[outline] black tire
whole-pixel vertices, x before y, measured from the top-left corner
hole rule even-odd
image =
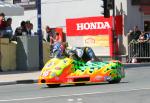
[[[84,83],[75,83],[75,86],[84,86],[86,84]]]
[[[109,85],[110,84],[120,83],[121,79],[122,78],[118,78],[116,79],[115,79],[111,81],[109,81]]]
[[[50,88],[56,88],[60,86],[60,84],[48,84],[46,85]]]

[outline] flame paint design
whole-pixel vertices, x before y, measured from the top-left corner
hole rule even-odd
[[[62,59],[54,58],[50,60],[45,64],[45,65],[41,72],[41,75],[39,77],[39,82],[40,84],[40,80],[44,79],[50,82],[57,82],[54,80],[59,80],[59,82],[63,83],[67,81],[66,77],[67,78],[76,77],[82,77],[86,76],[90,77],[90,81],[93,82],[107,81],[105,80],[109,78],[113,79],[122,78],[125,76],[124,71],[123,65],[122,65],[120,61],[101,62],[96,62],[86,63],[82,61],[77,61],[67,58]],[[55,78],[60,78],[58,79],[53,79]],[[44,75],[46,76],[43,76]]]

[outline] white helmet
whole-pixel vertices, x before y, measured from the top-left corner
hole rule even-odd
[[[82,57],[84,52],[83,51],[82,49],[78,48],[76,48],[76,52],[78,57],[81,58]]]

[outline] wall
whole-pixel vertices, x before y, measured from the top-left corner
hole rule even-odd
[[[101,15],[101,13],[103,10],[100,6],[101,0],[41,0],[42,4],[41,3],[42,9],[42,28],[45,29],[45,26],[48,25],[51,27],[61,27],[65,28],[65,23],[66,18],[70,18],[85,17]],[[19,25],[22,20],[31,20],[31,21],[34,25],[34,31],[38,30],[37,29],[37,14],[36,10],[29,10],[24,12],[24,16],[19,16],[13,17],[13,29],[14,29]]]
[[[100,15],[100,8],[99,1],[101,0],[42,0],[42,9],[43,13],[41,14],[43,14],[42,18],[43,25],[50,25],[52,27],[60,26],[63,27],[65,26],[66,18],[73,18],[82,17],[95,16]]]

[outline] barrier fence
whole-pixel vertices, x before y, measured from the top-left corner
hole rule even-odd
[[[129,60],[132,60],[132,58],[141,59],[148,59],[146,60],[150,59],[150,42],[142,42],[144,43],[137,42],[133,42],[135,43],[130,43],[128,46]]]

